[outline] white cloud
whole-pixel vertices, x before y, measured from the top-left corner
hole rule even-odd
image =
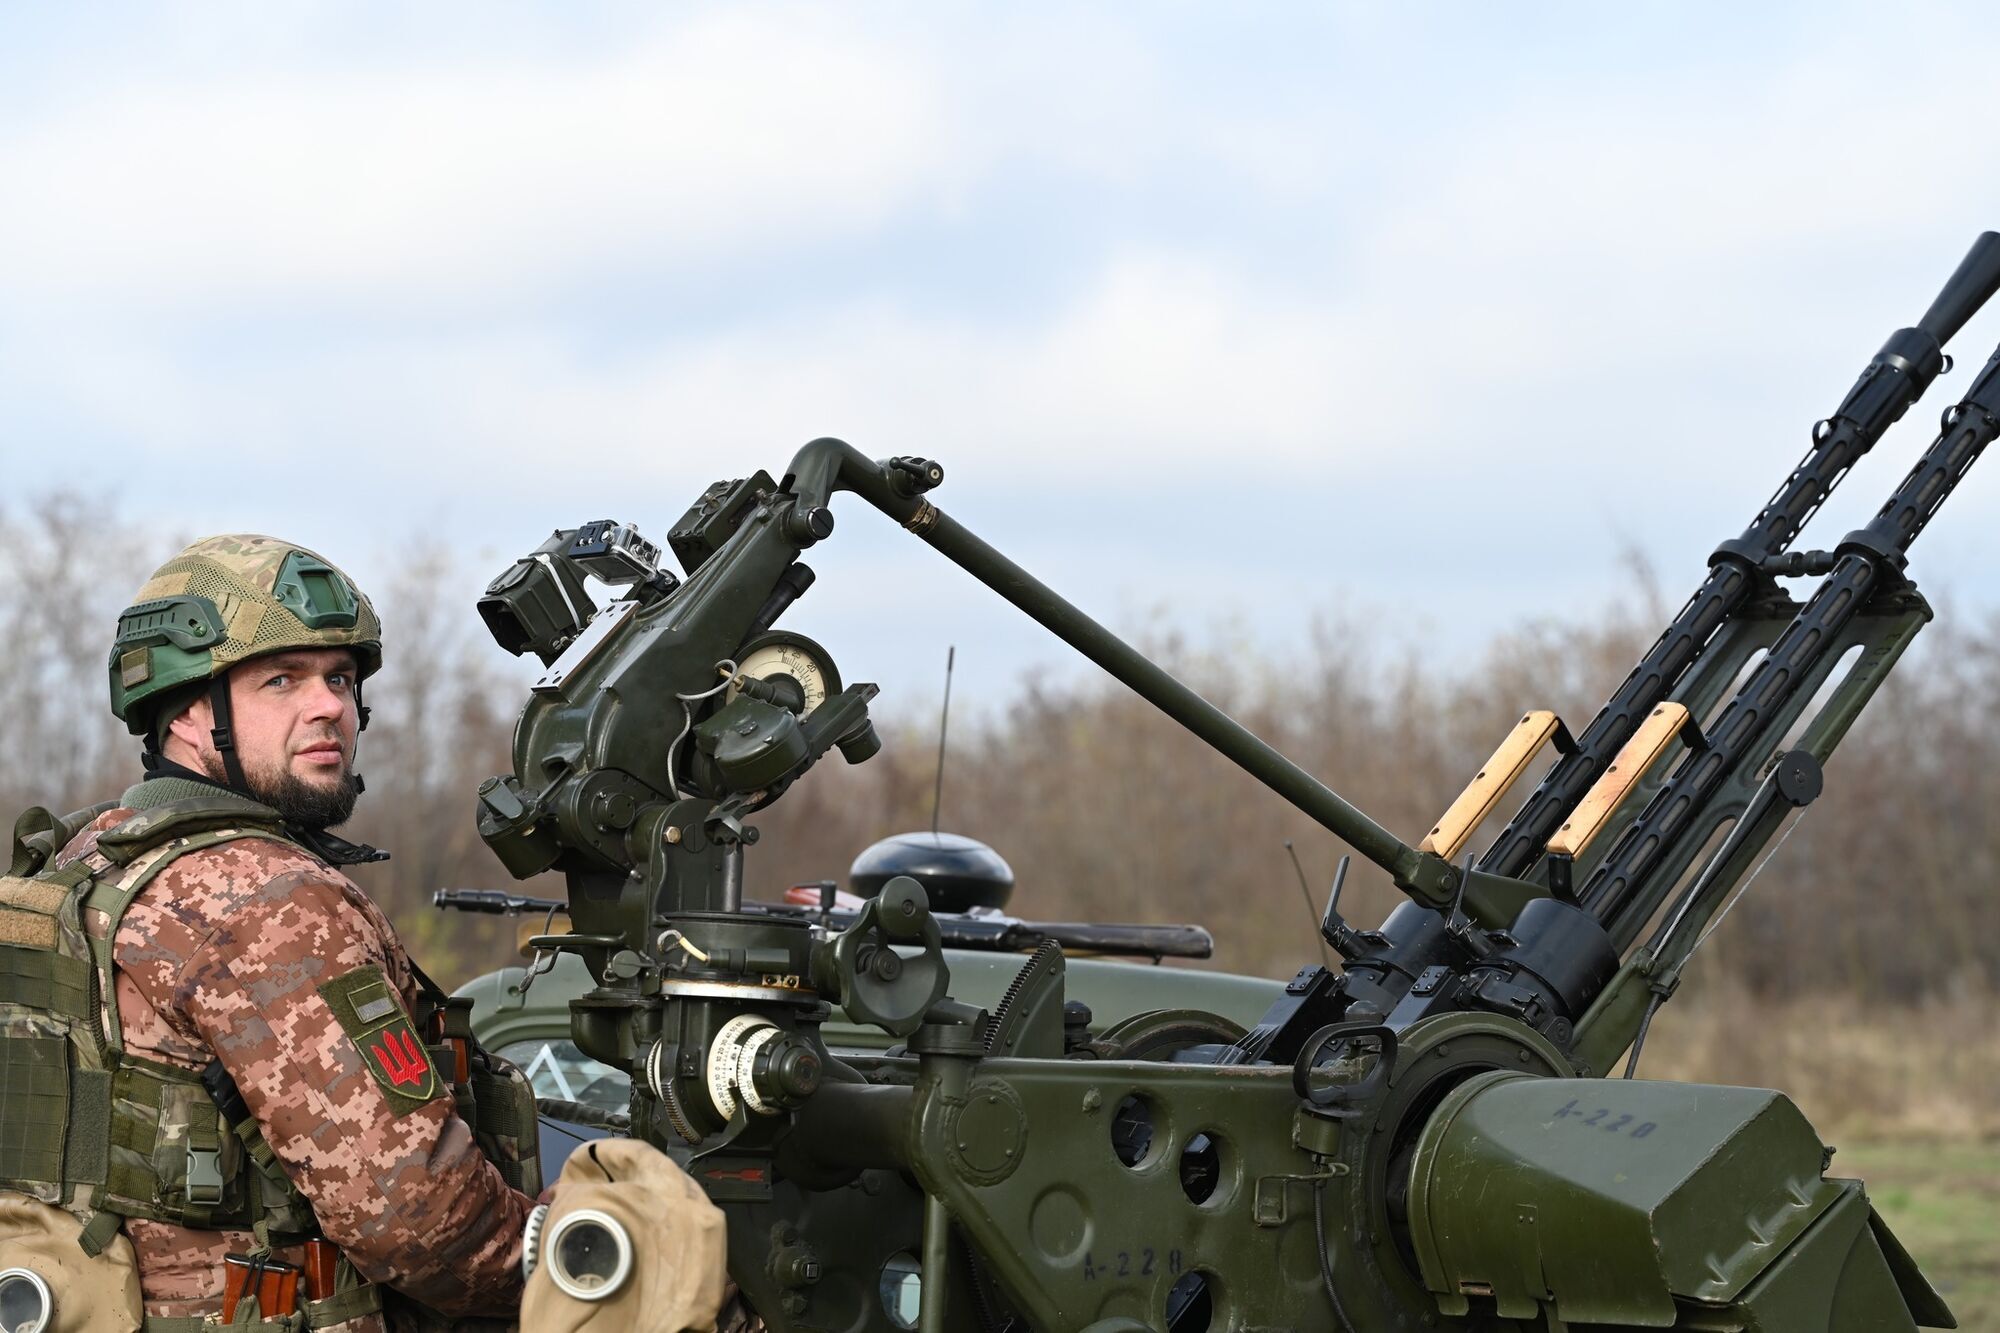
[[[895,211],[918,206],[944,152],[935,76],[882,43],[845,34],[795,11],[780,23],[719,12],[655,34],[623,53],[557,60],[240,72],[217,82],[145,79],[101,99],[59,104],[0,128],[0,178],[11,182],[9,206],[0,210],[0,290],[9,300],[97,298],[127,310],[152,304],[278,303],[304,295],[358,306],[448,294],[473,308],[514,301],[565,277],[635,265],[688,269],[761,248],[873,226]]]
[[[795,315],[730,332],[627,349],[614,360],[590,356],[533,325],[454,338],[357,339],[311,356],[284,359],[247,378],[223,360],[148,358],[148,345],[90,345],[88,331],[14,350],[17,370],[63,392],[67,409],[108,435],[186,449],[230,440],[265,441],[275,449],[321,442],[443,485],[470,451],[484,460],[528,459],[553,449],[588,449],[625,475],[673,476],[687,447],[748,451],[772,463],[813,434],[846,433],[870,451],[1002,456],[1027,467],[1081,459],[1095,468],[1233,457],[1318,472],[1371,465],[1389,444],[1412,444],[1422,425],[1408,404],[1438,372],[1414,358],[1384,357],[1379,317],[1290,298],[1183,254],[1147,253],[1124,256],[1046,321],[1013,329],[875,303]],[[1517,343],[1479,338],[1453,372],[1477,384],[1525,372]],[[1423,331],[1412,318],[1393,334],[1412,346]]]
[[[1884,333],[1915,315],[1978,224],[2000,222],[2000,182],[1976,170],[1981,103],[1925,60],[1933,33],[1799,40],[1752,68],[1693,51],[1633,74],[1594,68],[1524,92],[1484,64],[1438,64],[1259,94],[1259,68],[1211,66],[1131,18],[948,10],[932,25],[830,19],[817,9],[728,7],[593,43],[371,62],[270,60],[197,83],[161,72],[16,117],[0,130],[0,178],[23,185],[0,213],[0,357],[39,415],[130,452],[317,448],[396,474],[406,494],[452,495],[474,469],[484,484],[532,489],[527,459],[590,454],[629,483],[679,497],[690,450],[773,467],[808,436],[839,432],[871,452],[927,452],[1000,472],[1076,462],[1120,484],[1150,467],[1184,482],[1219,459],[1308,485],[1394,475],[1471,510],[1534,493],[1543,510],[1610,531],[1699,483],[1703,470],[1753,456],[1745,518]],[[575,287],[666,275],[709,277],[720,317],[601,315]],[[1007,217],[1055,217],[1060,254],[1015,253]],[[865,252],[855,282],[830,282],[814,252],[831,237]],[[225,338],[257,347],[216,349],[199,336],[214,311],[249,311]],[[920,275],[941,262],[985,279],[939,298]],[[1010,305],[1013,276],[1055,270],[1070,276]],[[740,305],[727,292],[776,268],[789,276]],[[1364,14],[1349,39],[1375,42],[1387,20]],[[1398,114],[1444,88],[1462,102]]]

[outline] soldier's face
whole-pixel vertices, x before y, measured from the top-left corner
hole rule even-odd
[[[297,823],[323,827],[345,822],[357,795],[352,772],[358,728],[355,657],[344,649],[310,649],[281,652],[239,664],[229,675],[233,738],[251,793]],[[206,697],[197,700],[171,730],[196,748],[202,770],[223,781],[226,770],[209,734],[214,721]]]
[[[246,774],[287,775],[314,787],[331,788],[349,778],[359,721],[354,691],[357,664],[353,654],[339,648],[285,651],[241,664],[230,675],[234,732]]]

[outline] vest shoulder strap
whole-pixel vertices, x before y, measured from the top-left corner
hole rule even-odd
[[[28,877],[38,874],[74,836],[95,819],[115,807],[116,802],[108,801],[59,817],[46,807],[32,807],[22,813],[14,822],[7,874],[14,877]]]
[[[141,811],[98,837],[98,850],[112,865],[127,865],[163,843],[219,829],[240,829],[294,843],[273,810],[259,803],[218,789],[212,793],[172,801]]]
[[[115,873],[90,877],[81,886],[81,908],[105,915],[103,932],[89,931],[89,941],[103,996],[113,995],[112,975],[115,964],[115,941],[124,914],[141,892],[163,871],[184,855],[237,839],[282,837],[267,828],[208,827],[191,832],[181,832],[171,840],[139,853]],[[122,1050],[122,1039],[115,1022],[107,1023],[106,1039],[113,1048]]]

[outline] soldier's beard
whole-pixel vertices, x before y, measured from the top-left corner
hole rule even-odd
[[[316,830],[337,827],[350,818],[359,795],[359,787],[353,771],[343,768],[336,783],[328,785],[311,783],[286,770],[268,770],[245,765],[245,776],[249,795],[255,800],[273,809],[288,823],[301,828]],[[219,782],[228,783],[226,769],[219,755],[205,756],[204,767],[210,777]]]

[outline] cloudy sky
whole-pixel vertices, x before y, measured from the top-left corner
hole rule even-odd
[[[1692,588],[1714,543],[1741,530],[1888,332],[1915,319],[1980,229],[2000,226],[1993,69],[2000,29],[1982,5],[804,5],[247,3],[5,7],[0,20],[0,516],[58,485],[104,491],[123,515],[190,533],[247,528],[294,535],[379,583],[413,537],[463,550],[468,608],[480,581],[556,526],[610,515],[660,536],[706,482],[782,465],[805,439],[837,433],[872,454],[925,453],[948,468],[938,503],[1099,616],[1118,624],[1237,625],[1281,653],[1312,614],[1394,614],[1412,643],[1452,654],[1519,620],[1601,605],[1627,582],[1620,552],[1641,553],[1673,598]],[[1062,652],[968,580],[850,501],[835,539],[812,556],[822,583],[786,622],[835,646],[848,677],[933,697],[945,642],[958,644],[962,688],[991,697]],[[2000,603],[2000,477],[1975,473],[1916,550],[1913,572],[1968,613]],[[1961,366],[1849,480],[1808,538],[1826,546],[1878,506],[2000,335],[1999,308],[1960,335]]]

